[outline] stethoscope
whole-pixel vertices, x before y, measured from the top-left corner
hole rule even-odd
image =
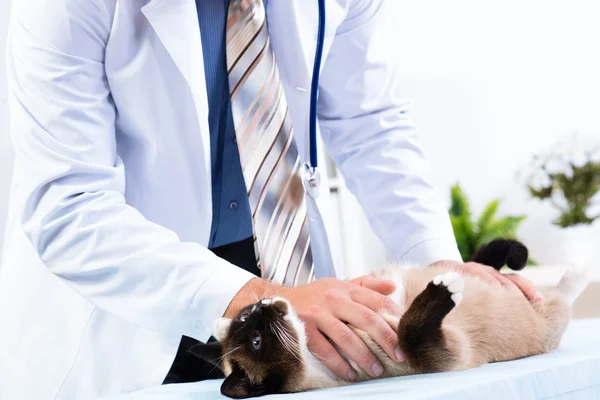
[[[318,0],[319,11],[318,30],[313,71],[310,98],[309,127],[309,142],[310,154],[309,161],[303,164],[302,179],[304,190],[313,199],[319,196],[319,191],[321,179],[318,167],[317,130],[317,106],[319,82],[324,42],[325,30],[325,0]]]

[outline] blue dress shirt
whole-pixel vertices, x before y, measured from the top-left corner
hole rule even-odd
[[[226,38],[226,23],[229,0],[196,0],[202,42],[209,110],[209,122],[211,149],[211,163],[213,214],[209,248],[216,247],[246,239],[252,236],[252,217],[237,145],[231,108],[226,62],[225,42]]]

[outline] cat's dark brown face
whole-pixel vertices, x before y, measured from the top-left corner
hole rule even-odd
[[[221,320],[216,329],[219,342],[206,345],[202,344],[194,347],[191,351],[200,357],[210,361],[221,358],[220,366],[228,376],[220,389],[224,395],[235,398],[245,398],[290,391],[294,384],[302,375],[304,368],[300,348],[298,320],[285,299],[275,299],[266,299],[242,309],[236,317],[230,320]]]

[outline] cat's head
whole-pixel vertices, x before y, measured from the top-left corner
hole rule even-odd
[[[296,391],[306,372],[303,357],[306,347],[303,324],[287,301],[281,297],[272,299],[264,299],[241,310],[235,318],[231,319],[222,318],[216,321],[213,327],[213,333],[218,341],[206,344],[201,343],[193,347],[189,351],[201,358],[218,366],[224,371],[226,378],[221,387],[221,394],[234,398],[249,398],[263,395]]]

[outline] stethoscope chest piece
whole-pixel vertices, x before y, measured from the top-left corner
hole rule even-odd
[[[314,199],[318,197],[320,193],[319,192],[321,180],[320,174],[318,170],[310,166],[306,161],[303,165],[302,178],[302,183],[305,191],[310,197]]]

